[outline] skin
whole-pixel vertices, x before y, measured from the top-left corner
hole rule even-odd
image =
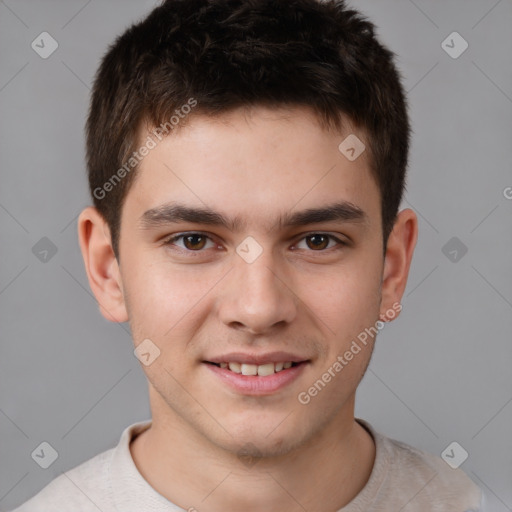
[[[355,133],[364,143],[365,135],[346,122],[343,134],[322,129],[311,111],[304,107],[274,110],[258,107],[209,118],[199,115],[164,140],[145,157],[121,211],[120,264],[113,254],[108,226],[93,207],[86,208],[79,217],[79,238],[88,278],[103,315],[114,322],[130,321],[135,347],[148,337],[160,350],[160,356],[143,369],[148,379],[153,425],[130,444],[131,453],[141,474],[158,492],[182,508],[216,512],[235,509],[247,511],[335,511],[349,503],[367,483],[376,456],[372,436],[354,420],[355,392],[371,358],[373,339],[306,405],[299,403],[298,394],[309,389],[363,331],[385,317],[403,295],[419,228],[413,210],[400,211],[383,257],[379,188],[370,173],[367,151],[351,163],[337,148],[349,133]],[[291,351],[309,360],[296,380],[276,393],[253,397],[228,388],[202,361],[230,352],[261,353],[278,350]],[[238,216],[243,223],[236,229],[184,222],[143,229],[139,220],[145,211],[173,200],[194,207],[208,207],[230,218]],[[348,201],[366,212],[364,222],[328,221],[302,226],[269,229],[279,216],[340,201]],[[235,250],[250,235],[264,250],[250,265]],[[164,245],[171,235],[198,230],[211,239],[193,239],[192,246],[183,239]],[[348,243],[344,247],[329,237],[316,245],[306,235],[328,234]],[[248,466],[237,455],[242,447],[256,458]]]

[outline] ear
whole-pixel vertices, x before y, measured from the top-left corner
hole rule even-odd
[[[128,320],[128,316],[123,294],[120,270],[112,247],[110,231],[106,222],[96,208],[88,207],[80,213],[78,220],[78,230],[79,242],[89,283],[92,290],[98,302],[101,314],[108,320],[114,322],[124,322]]]
[[[390,321],[399,314],[401,307],[396,307],[399,305],[406,287],[408,275],[412,258],[418,235],[418,223],[416,214],[410,209],[403,209],[398,215],[391,233],[389,236],[385,256],[383,274],[381,288],[382,295],[380,313],[381,320],[386,321]],[[393,311],[391,318],[385,313]]]

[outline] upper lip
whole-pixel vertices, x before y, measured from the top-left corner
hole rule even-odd
[[[218,363],[216,364],[233,362],[260,365],[267,363],[292,362],[298,363],[307,361],[310,359],[289,352],[277,351],[259,354],[251,353],[234,352],[206,359],[205,362]]]

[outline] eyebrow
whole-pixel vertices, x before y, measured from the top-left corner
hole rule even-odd
[[[173,202],[164,204],[146,211],[139,219],[139,227],[144,230],[160,227],[169,224],[184,222],[223,227],[233,232],[242,231],[248,224],[239,217],[229,218],[220,213],[208,208],[187,206],[183,204]],[[270,231],[278,230],[287,227],[295,227],[324,222],[337,221],[355,223],[365,223],[369,220],[367,215],[359,206],[347,201],[341,201],[318,208],[311,208],[293,213],[282,214],[271,227]]]

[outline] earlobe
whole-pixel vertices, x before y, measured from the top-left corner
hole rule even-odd
[[[397,317],[401,307],[396,306],[399,305],[406,287],[410,267],[418,234],[418,224],[416,214],[410,209],[404,209],[399,213],[395,222],[394,227],[388,239],[385,257],[382,282],[382,295],[380,316],[383,321],[389,321]]]
[[[110,231],[106,222],[96,208],[88,207],[81,212],[78,221],[78,230],[79,242],[89,283],[92,290],[98,302],[101,314],[108,320],[114,322],[124,322],[128,320],[128,316],[125,304],[119,267],[112,247]]]

